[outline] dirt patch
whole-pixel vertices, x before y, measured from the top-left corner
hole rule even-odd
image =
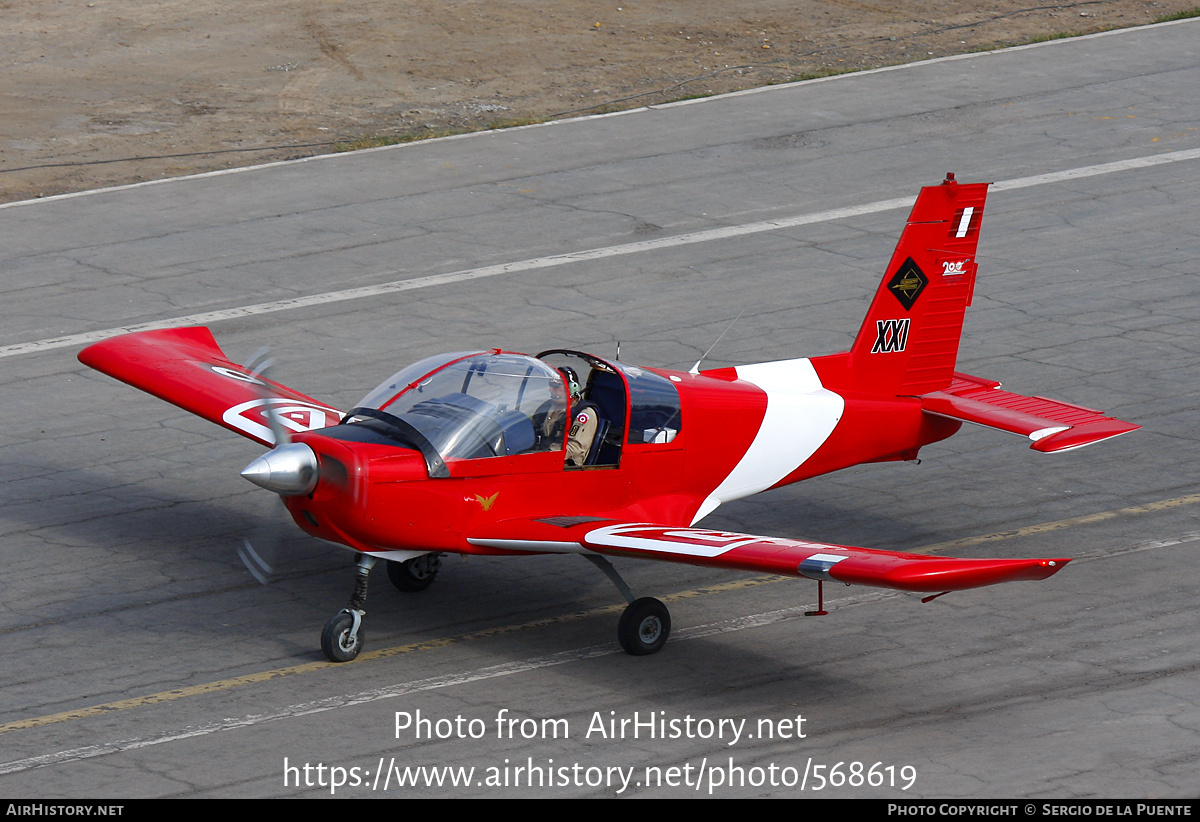
[[[641,105],[1059,36],[1143,24],[1194,8],[1195,0],[1099,0],[1035,7],[1024,2],[856,2],[852,0],[744,0],[735,4],[688,2],[625,2],[441,0],[381,4],[376,0],[306,0],[285,5],[264,0],[164,0],[135,4],[116,0],[0,0],[0,202],[329,152],[339,148]]]

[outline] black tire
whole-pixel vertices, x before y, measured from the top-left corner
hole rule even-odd
[[[439,555],[435,553],[430,553],[403,562],[387,561],[387,576],[396,589],[403,592],[417,592],[427,589],[434,581],[441,566],[441,560]]]
[[[321,641],[322,649],[328,659],[334,662],[347,662],[356,658],[364,645],[365,633],[361,623],[356,637],[351,638],[350,633],[354,620],[353,615],[344,611],[333,616],[326,624],[322,633]]]
[[[669,611],[663,603],[656,599],[647,597],[636,600],[627,607],[621,617],[618,628],[618,638],[623,650],[632,655],[647,655],[657,653],[667,641],[671,626]]]

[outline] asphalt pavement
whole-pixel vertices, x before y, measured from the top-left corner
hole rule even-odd
[[[1187,21],[620,113],[0,206],[0,491],[0,751],[0,795],[8,797],[822,797],[943,798],[1194,797],[1200,789],[1200,648],[1196,647],[1200,481],[1196,457],[1200,362],[1200,21]],[[614,638],[621,598],[606,578],[578,557],[448,558],[433,588],[405,596],[373,577],[364,657],[348,666],[324,663],[318,633],[352,589],[350,553],[285,530],[271,585],[259,585],[236,556],[244,538],[263,544],[280,524],[277,499],[237,476],[259,447],[80,365],[74,357],[86,342],[135,328],[207,323],[234,360],[271,346],[279,382],[346,408],[403,365],[445,350],[579,348],[632,363],[687,368],[718,339],[706,367],[844,351],[857,329],[918,189],[953,171],[961,181],[993,181],[979,251],[980,273],[958,366],[1012,389],[1095,407],[1145,427],[1119,439],[1057,456],[1030,452],[1022,439],[971,426],[910,462],[863,466],[725,506],[703,522],[710,527],[875,547],[977,556],[1070,556],[1076,560],[1053,579],[952,594],[935,600],[858,588],[827,589],[828,616],[813,619],[814,584],[709,569],[627,562],[620,567],[637,594],[666,600],[674,618],[672,641],[654,657],[626,657]]]

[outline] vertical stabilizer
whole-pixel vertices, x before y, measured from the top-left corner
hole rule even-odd
[[[949,386],[954,373],[964,313],[971,300],[977,268],[976,250],[988,184],[958,184],[951,173],[941,185],[922,188],[882,281],[851,350],[848,364],[852,383],[863,392],[917,396]]]

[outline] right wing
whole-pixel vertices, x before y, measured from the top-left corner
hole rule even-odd
[[[483,526],[467,538],[472,545],[518,551],[568,553],[592,553],[753,571],[925,593],[956,591],[1011,581],[1047,579],[1071,560],[1067,559],[965,559],[921,555],[695,528],[619,522],[595,517],[552,517],[537,519],[513,519]]]
[[[254,374],[226,357],[207,327],[190,327],[130,333],[98,342],[82,350],[77,357],[82,363],[267,446],[274,446],[274,438],[265,410],[269,402],[284,426],[296,431],[313,430],[337,423],[341,418],[341,413],[298,392]],[[264,396],[264,386],[270,398]]]

